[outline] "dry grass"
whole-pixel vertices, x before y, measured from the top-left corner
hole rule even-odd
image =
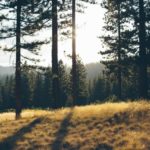
[[[22,114],[22,120],[14,120],[14,113],[6,113],[0,114],[0,150],[8,150],[12,149],[17,150],[69,150],[131,150],[150,150],[150,102],[141,101],[139,102],[117,103],[107,103],[100,105],[92,105],[81,107],[77,107],[57,110],[57,111],[30,110],[24,110]]]

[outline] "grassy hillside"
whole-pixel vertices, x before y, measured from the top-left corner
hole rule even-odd
[[[23,119],[16,121],[14,119],[14,113],[6,113],[0,114],[0,150],[12,150],[10,149],[21,150],[27,149],[34,150],[113,150],[150,150],[150,103],[143,101],[139,102],[119,103],[108,103],[100,105],[91,105],[83,107],[77,107],[65,109],[54,111],[32,110],[24,110],[22,115]]]

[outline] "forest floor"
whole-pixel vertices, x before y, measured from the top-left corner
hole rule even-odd
[[[90,105],[86,106],[69,108],[61,109],[56,111],[36,110],[24,110],[22,114],[22,119],[18,120],[13,119],[15,115],[13,112],[3,113],[0,114],[0,150],[41,150],[150,150],[150,102],[140,101],[141,102],[113,103],[107,103],[99,105]]]

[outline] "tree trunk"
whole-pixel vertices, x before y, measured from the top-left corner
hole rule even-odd
[[[34,13],[34,0],[31,0],[31,6],[32,4],[31,8],[31,12]]]
[[[60,97],[59,93],[60,94],[59,82],[58,63],[58,29],[57,14],[57,0],[52,0],[52,79],[53,77],[52,82],[52,93],[54,102],[54,106],[55,108],[59,108],[61,105],[60,100],[59,102]]]
[[[120,21],[120,3],[118,0],[118,98],[121,99],[122,97],[122,74],[121,71],[122,73],[121,64],[121,36]]]
[[[139,22],[140,20],[139,27],[139,55],[140,59],[139,70],[139,94],[140,98],[147,98],[148,96],[148,87],[147,70],[146,53],[146,37],[145,20],[144,4],[143,0],[139,0],[139,18],[140,16]]]
[[[16,65],[15,80],[15,88],[16,104],[16,119],[19,119],[21,116],[22,105],[21,100],[21,69],[20,64],[21,60],[20,55],[20,44],[21,28],[21,0],[17,0],[17,15],[16,30]]]
[[[75,13],[76,9],[76,0],[72,0],[72,90],[73,102],[75,105],[77,96],[77,92],[76,88],[77,90],[77,84],[76,86],[77,82],[76,63],[76,11]]]

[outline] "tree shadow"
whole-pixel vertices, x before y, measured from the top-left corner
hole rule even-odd
[[[73,108],[71,108],[70,112],[67,114],[61,123],[60,127],[56,134],[56,137],[53,143],[52,144],[51,149],[54,150],[58,150],[62,149],[64,140],[68,132],[68,130],[69,124],[73,114]]]
[[[111,146],[104,143],[105,144],[101,144],[97,145],[98,146],[94,149],[97,150],[113,150],[113,148]]]
[[[36,124],[39,124],[42,120],[42,118],[38,118],[34,120],[29,124],[25,126],[20,129],[14,134],[8,137],[1,142],[0,143],[0,150],[10,150],[15,148],[16,144],[16,142],[22,138],[24,134],[31,132],[32,128],[34,128]]]

